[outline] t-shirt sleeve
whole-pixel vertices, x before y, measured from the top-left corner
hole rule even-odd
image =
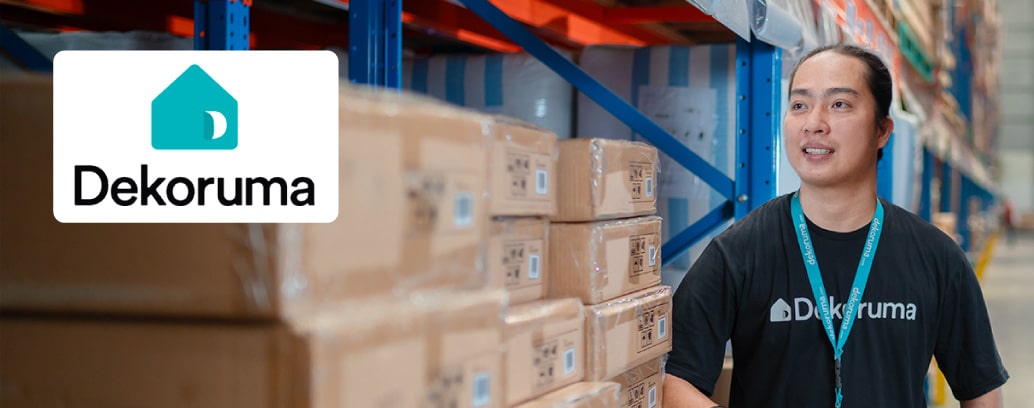
[[[961,249],[955,248],[947,256],[949,273],[941,302],[935,356],[939,368],[944,375],[956,399],[962,401],[976,398],[1003,385],[1009,376],[1002,362],[995,343],[987,309],[978,279]]]
[[[666,373],[685,380],[707,395],[711,395],[723,367],[726,346],[735,321],[736,301],[736,289],[725,258],[716,241],[712,241],[684,277],[673,296],[673,345],[666,364]]]

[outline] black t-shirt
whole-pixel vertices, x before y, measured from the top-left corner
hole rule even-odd
[[[768,202],[714,239],[683,279],[673,298],[673,346],[665,371],[689,382],[709,396],[722,368],[727,341],[731,338],[734,361],[730,407],[831,407],[834,401],[833,350],[822,326],[790,216],[790,194]],[[884,201],[884,226],[863,298],[842,359],[843,407],[926,407],[924,379],[934,355],[957,400],[973,399],[1004,384],[1008,377],[997,350],[979,283],[962,249],[943,232],[904,209]],[[809,222],[809,228],[838,333],[846,296],[850,291],[869,226],[845,234],[824,230]]]

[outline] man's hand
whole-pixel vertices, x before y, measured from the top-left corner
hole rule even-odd
[[[665,374],[663,384],[663,399],[662,406],[668,407],[691,408],[712,408],[719,405],[703,394],[694,386],[688,382],[682,379],[669,374]]]
[[[1003,395],[1000,387],[974,399],[965,401],[961,401],[961,408],[1003,408]],[[667,392],[667,388],[665,388],[665,392]]]

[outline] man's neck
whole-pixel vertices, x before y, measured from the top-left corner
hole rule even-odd
[[[836,232],[849,232],[857,230],[869,224],[872,220],[876,207],[876,185],[860,187],[856,186],[837,188],[802,186],[799,193],[802,210],[811,222],[824,229]]]

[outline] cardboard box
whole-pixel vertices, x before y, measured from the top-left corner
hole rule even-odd
[[[609,380],[621,385],[621,408],[660,408],[663,398],[663,367],[665,357],[660,357],[620,374]]]
[[[46,318],[0,318],[0,406],[45,408],[82,407],[152,407],[156,408],[205,407],[305,408],[419,406],[423,398],[427,365],[426,318],[418,309],[399,304],[380,306],[364,304],[362,308],[311,319],[299,324],[269,323],[187,323],[170,320],[155,321]]]
[[[665,355],[671,350],[671,287],[658,285],[604,304],[587,307],[587,354],[586,381],[596,381],[609,379],[638,366]]]
[[[634,218],[590,223],[551,223],[550,228],[550,277],[547,282],[549,298],[580,297],[585,304],[598,304],[661,283],[661,218],[654,215]]]
[[[485,156],[486,117],[413,97],[359,91],[343,85],[341,96],[340,211],[337,221],[327,224],[60,224],[52,215],[52,78],[45,76],[10,75],[0,77],[0,185],[0,237],[0,309],[154,316],[196,316],[230,318],[278,318],[301,315],[334,302],[434,287],[481,287],[485,285],[483,261],[485,236],[484,161],[468,159]]]
[[[504,393],[503,364],[505,347],[503,343],[504,315],[507,305],[507,294],[504,289],[472,291],[441,291],[425,297],[418,295],[414,302],[419,305],[425,305],[431,320],[430,334],[427,338],[428,343],[429,361],[427,373],[427,407],[470,408],[504,407]],[[393,369],[410,370],[404,364]]]
[[[559,222],[583,222],[656,214],[656,197],[655,190],[658,168],[658,152],[656,148],[645,143],[622,140],[598,139],[566,139],[559,142],[560,159],[559,167],[558,212],[551,220]]]
[[[620,408],[620,386],[613,382],[579,382],[545,395],[535,400],[517,406],[516,408]]]
[[[507,311],[504,340],[506,344],[506,362],[505,366],[506,386],[506,406],[512,406],[582,380],[584,375],[585,320],[584,308],[579,299],[545,300],[512,307]]]
[[[557,213],[557,164],[559,157],[557,142],[557,136],[553,131],[511,118],[496,115],[493,125],[493,138],[488,156],[489,188],[489,215],[494,216],[551,216]]]
[[[548,240],[549,232],[547,218],[496,218],[490,222],[490,227],[487,263],[488,280],[491,287],[502,287],[508,289],[510,296],[510,304],[521,304],[545,298],[546,286],[549,276]]]

